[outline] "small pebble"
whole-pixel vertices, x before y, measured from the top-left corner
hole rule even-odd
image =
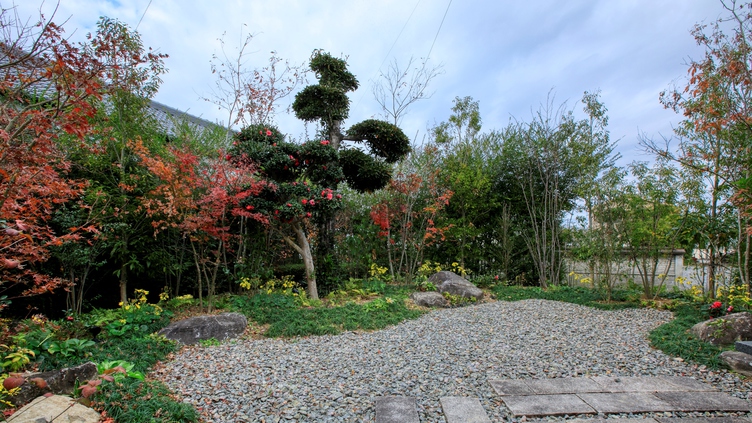
[[[286,340],[241,340],[214,347],[185,347],[155,375],[188,403],[202,407],[202,418],[208,423],[235,422],[240,414],[253,421],[299,421],[322,422],[374,422],[374,398],[386,395],[415,396],[421,422],[446,422],[438,399],[444,396],[478,397],[492,421],[558,421],[564,418],[528,419],[513,418],[488,383],[494,379],[535,379],[556,377],[621,376],[691,376],[739,398],[749,398],[752,384],[725,370],[709,372],[706,368],[672,358],[649,346],[648,331],[672,319],[671,312],[651,309],[633,309],[607,311],[566,303],[542,300],[525,300],[514,302],[494,302],[460,308],[435,310],[420,317],[383,330],[367,333],[349,332],[334,336],[316,336]],[[736,413],[677,413],[674,417],[732,416]],[[625,417],[642,418],[654,416],[649,413],[640,415],[607,415],[611,418]]]

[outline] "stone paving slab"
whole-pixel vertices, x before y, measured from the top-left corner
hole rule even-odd
[[[735,350],[741,352],[752,355],[752,341],[736,341],[735,344]]]
[[[502,396],[502,400],[510,410],[514,416],[541,416],[587,414],[594,414],[597,412],[576,395],[572,394],[556,394],[554,395],[532,395],[510,396]]]
[[[679,411],[752,411],[752,402],[733,397],[731,395],[721,392],[676,392],[655,392],[655,396],[673,405]]]
[[[456,397],[441,397],[440,401],[447,423],[491,423],[478,398]]]
[[[490,383],[495,392],[499,395],[531,395],[535,393],[527,384],[524,380],[492,380],[488,383]]]
[[[723,416],[725,417],[656,417],[655,420],[659,423],[748,423],[752,422],[749,418],[741,417]]]
[[[670,383],[678,386],[683,391],[696,391],[700,392],[709,391],[719,391],[714,387],[706,383],[702,382],[690,377],[672,376],[663,376],[659,378],[665,380]]]
[[[656,377],[594,377],[591,379],[603,388],[599,392],[646,392],[683,390],[679,384],[673,383],[666,378]],[[707,390],[713,390],[709,385]]]
[[[415,398],[411,397],[390,396],[376,398],[375,403],[375,423],[420,423],[417,411]]]
[[[606,393],[582,393],[577,396],[599,413],[641,413],[648,412],[677,411],[676,407],[672,404],[657,397],[653,393],[643,392],[629,392],[613,393],[610,392]]]
[[[616,418],[612,419],[600,418],[579,418],[575,419],[571,419],[566,421],[566,423],[659,423],[656,419],[650,418]],[[742,423],[740,422],[726,422],[729,423]],[[720,423],[726,423],[724,422],[717,422]],[[676,423],[681,423],[679,422],[673,422]],[[699,423],[704,423],[702,422],[696,422]]]
[[[536,394],[572,394],[584,392],[602,392],[603,388],[591,378],[558,378],[554,379],[545,379],[527,380],[526,383]]]

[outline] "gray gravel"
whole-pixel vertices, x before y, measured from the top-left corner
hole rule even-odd
[[[651,329],[671,319],[671,312],[648,309],[604,311],[577,305],[543,300],[527,300],[515,302],[496,302],[454,309],[436,310],[421,317],[381,331],[283,340],[238,340],[215,347],[186,347],[155,374],[185,401],[195,405],[209,422],[374,422],[374,397],[389,395],[416,396],[421,422],[445,422],[438,399],[443,396],[478,397],[493,422],[511,420],[510,415],[487,381],[494,379],[543,378],[586,376],[650,376],[661,375],[692,376],[740,398],[749,398],[752,384],[727,371],[713,371],[672,358],[650,347],[646,335]],[[708,416],[708,413],[673,413],[677,416]]]

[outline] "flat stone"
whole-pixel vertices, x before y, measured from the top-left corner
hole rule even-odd
[[[690,377],[674,376],[664,376],[660,377],[672,384],[676,385],[680,388],[675,390],[703,392],[712,391],[719,391],[714,387],[706,383],[702,382]]]
[[[441,397],[440,401],[447,423],[491,423],[491,422],[480,402],[477,398],[459,397]]]
[[[527,385],[537,394],[569,394],[585,392],[600,392],[604,389],[600,385],[589,378],[558,378],[554,379],[544,379],[530,380],[526,381]]]
[[[672,404],[657,397],[654,394],[645,392],[622,392],[610,393],[584,393],[577,395],[599,413],[636,413],[666,411],[673,411],[678,410]]]
[[[719,357],[730,369],[746,376],[752,376],[752,355],[738,351],[732,351],[728,350],[721,353]]]
[[[375,404],[375,423],[419,423],[419,419],[416,406],[415,398],[411,397],[394,396],[376,397]]]
[[[673,405],[677,411],[752,411],[752,402],[733,397],[723,392],[656,392],[655,396]]]
[[[591,379],[603,388],[599,392],[644,392],[667,391],[672,391],[681,390],[682,388],[666,379],[657,377],[594,377]]]
[[[575,419],[571,419],[566,421],[566,423],[658,423],[656,419],[650,418],[616,418],[612,419],[600,418],[587,419],[583,418],[579,418]],[[679,421],[674,423],[680,423]]]
[[[744,353],[752,355],[752,341],[736,341],[735,344],[735,350]]]
[[[524,380],[492,380],[488,383],[490,383],[495,392],[499,395],[531,395],[535,393],[527,384]]]
[[[572,394],[560,394],[556,395],[534,395],[512,396],[503,396],[502,399],[514,416],[536,416],[588,414],[594,414],[597,412],[576,395]]]
[[[749,419],[742,417],[723,416],[725,417],[658,417],[654,419],[660,423],[750,423]]]
[[[101,414],[95,411],[78,403],[68,396],[53,395],[48,397],[41,396],[17,411],[7,419],[8,423],[23,423],[58,422],[97,423],[100,421]]]

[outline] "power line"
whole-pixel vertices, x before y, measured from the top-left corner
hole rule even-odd
[[[137,31],[139,26],[148,10],[152,2],[152,0],[149,0],[149,2],[137,25],[135,29],[135,31]]]
[[[402,34],[412,17],[415,11],[422,0],[418,0],[412,11],[396,38],[379,67],[376,70],[370,80],[374,80],[376,76],[390,56],[391,52],[396,45]],[[365,91],[362,91],[360,96],[354,106],[357,107],[362,100],[365,95]]]
[[[441,22],[434,39],[426,59],[427,60],[429,59],[434,46],[444,22],[447,15],[452,2],[452,0],[450,0],[447,7],[444,15]]]

